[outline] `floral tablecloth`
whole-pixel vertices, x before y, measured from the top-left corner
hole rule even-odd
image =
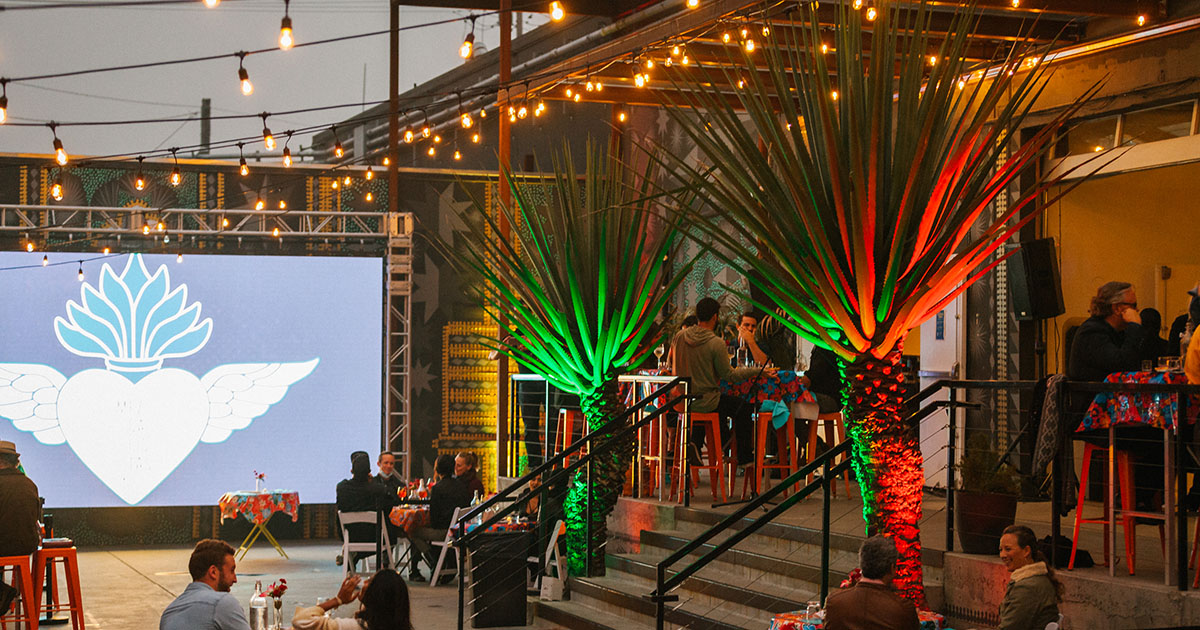
[[[259,492],[230,492],[223,495],[218,502],[222,521],[228,518],[236,518],[239,514],[251,522],[258,524],[266,523],[274,513],[281,512],[291,516],[293,522],[297,521],[299,503],[298,492],[286,490],[271,490]]]
[[[392,524],[402,528],[410,537],[416,528],[421,527],[428,526],[430,521],[428,506],[396,506],[391,511],[389,515],[389,519]]]
[[[775,615],[769,630],[823,630],[823,617],[810,617],[803,611],[783,613]],[[920,630],[952,630],[945,627],[945,619],[943,615],[929,611],[917,610],[920,623]]]
[[[530,521],[523,521],[519,522],[511,521],[502,521],[492,525],[486,529],[486,533],[502,533],[532,531],[537,528],[537,523]],[[467,525],[467,532],[471,532],[478,528],[478,524],[472,523]]]
[[[1149,426],[1161,429],[1171,429],[1175,427],[1178,405],[1177,395],[1171,394],[1140,394],[1116,392],[1101,392],[1094,399],[1077,430],[1082,431],[1104,429],[1114,426]],[[1187,384],[1185,374],[1166,372],[1122,372],[1112,374],[1105,378],[1106,383],[1167,384]],[[1193,396],[1188,405],[1188,423],[1194,423],[1200,413],[1200,397]]]
[[[796,402],[816,403],[815,397],[803,385],[797,372],[790,370],[779,370],[775,375],[761,374],[754,378],[733,382],[721,381],[720,388],[723,394],[735,396],[756,404],[769,400],[789,404]]]

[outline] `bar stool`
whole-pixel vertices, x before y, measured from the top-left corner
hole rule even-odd
[[[84,630],[85,626],[79,578],[76,548],[70,539],[62,538],[43,539],[42,546],[35,554],[33,572],[35,592],[38,596],[37,614],[49,616],[57,612],[69,612],[73,630]],[[67,604],[60,603],[59,597],[57,564],[62,564],[66,582]],[[48,565],[50,569],[51,583],[51,599],[43,603],[41,598]]]
[[[1200,552],[1200,520],[1198,518],[1193,538],[1193,548],[1189,568],[1193,569],[1197,569],[1197,557]],[[1194,589],[1200,588],[1200,569],[1195,574],[1192,587]]]
[[[640,464],[646,466],[649,479],[648,494],[654,493],[658,488],[658,468],[675,455],[673,435],[674,431],[668,426],[664,427],[665,415],[660,415],[640,430],[639,442],[641,449],[638,453]],[[660,432],[664,441],[665,448],[661,456],[659,455],[660,445]]]
[[[815,420],[809,421],[806,453],[808,461],[812,462],[815,458],[818,439],[818,431],[824,428],[824,438],[827,448],[832,448],[845,440],[845,431],[842,411],[819,414]],[[851,496],[848,470],[842,473],[845,485],[847,497]],[[830,491],[832,496],[836,496],[836,483],[830,483]],[[808,483],[813,483],[815,474],[809,474]],[[849,456],[843,454],[843,458]]]
[[[764,482],[764,471],[771,470],[781,470],[785,472],[784,477],[790,476],[798,470],[798,450],[795,437],[795,427],[791,417],[783,427],[774,429],[776,440],[776,463],[769,464],[765,463],[766,443],[767,435],[772,423],[773,413],[758,413],[755,418],[756,426],[756,462],[755,473],[760,489]],[[782,496],[786,497],[789,490],[785,490]]]
[[[561,408],[558,415],[555,438],[554,449],[555,454],[561,453],[573,444],[574,438],[574,433],[573,429],[577,418],[584,429],[586,435],[586,426],[584,423],[584,417],[581,411],[569,409]],[[562,463],[563,467],[569,466],[571,457],[566,457]],[[587,452],[585,447],[580,453],[580,455]]]
[[[726,501],[724,454],[720,432],[720,418],[717,412],[705,413],[691,412],[690,417],[690,426],[694,429],[706,431],[705,449],[707,453],[708,464],[688,466],[691,472],[690,486],[693,492],[698,485],[698,470],[708,470],[714,501]],[[683,488],[681,484],[683,464],[687,456],[685,447],[685,453],[676,458],[676,470],[673,476],[670,498],[674,499],[677,488],[682,496]],[[680,443],[686,445],[691,436],[681,435]]]
[[[1073,569],[1077,552],[1080,527],[1084,523],[1102,524],[1104,528],[1104,565],[1107,566],[1110,560],[1110,532],[1107,517],[1109,502],[1113,500],[1113,490],[1105,480],[1104,517],[1099,519],[1084,518],[1082,514],[1093,454],[1097,453],[1108,454],[1108,447],[1095,445],[1087,441],[1084,449],[1080,480],[1080,488],[1077,502],[1071,554],[1068,566],[1069,570]],[[1133,511],[1133,489],[1131,459],[1129,453],[1118,449],[1116,453],[1116,476],[1120,488],[1122,517],[1121,521],[1124,537],[1126,558],[1130,576],[1135,573],[1136,547],[1136,517],[1127,513]],[[1163,546],[1165,558],[1165,535],[1163,524],[1159,524],[1160,541]]]
[[[31,556],[24,555],[20,556],[6,556],[0,557],[0,579],[17,589],[18,594],[10,610],[14,612],[0,616],[0,627],[6,627],[9,622],[15,623],[24,622],[26,630],[36,630],[38,626],[37,614],[38,601],[35,597],[34,584],[31,574],[32,569]],[[15,613],[19,604],[21,613]]]

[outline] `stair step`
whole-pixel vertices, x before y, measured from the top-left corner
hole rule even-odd
[[[681,586],[683,590],[755,608],[772,614],[791,611],[803,608],[805,602],[816,597],[815,590],[783,587],[758,579],[729,572],[721,572],[718,580],[705,577],[702,570],[698,575],[689,576]],[[661,558],[649,558],[640,554],[609,554],[606,565],[612,570],[635,576],[645,582],[652,592],[656,575],[656,561]],[[675,575],[676,571],[668,571],[668,577]]]
[[[538,601],[536,605],[536,616],[571,630],[626,630],[630,628],[651,628],[655,625],[652,617],[646,625],[631,625],[631,620],[627,617],[616,615],[573,601],[558,601],[552,602]]]
[[[589,607],[619,615],[640,624],[654,625],[656,604],[646,597],[649,592],[642,580],[631,581],[627,575],[613,575],[601,577],[572,578],[570,584],[572,599]],[[717,606],[705,605],[701,601],[684,597],[679,602],[667,602],[665,620],[670,627],[694,630],[761,630],[770,624],[771,614],[764,612],[750,617],[741,611]]]

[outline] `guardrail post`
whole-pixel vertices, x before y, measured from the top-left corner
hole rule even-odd
[[[821,583],[820,598],[823,607],[829,591],[830,543],[830,476],[829,471],[832,458],[826,452],[823,468],[822,483],[823,499],[821,565]],[[832,451],[832,445],[829,450]]]
[[[586,491],[585,520],[586,525],[585,566],[586,576],[590,577],[593,573],[591,564],[593,549],[593,500],[594,496],[593,485],[593,463],[595,455],[591,438],[586,441],[589,458],[586,464],[585,472],[586,478]]]
[[[656,574],[656,630],[664,630],[665,626],[665,606],[666,602],[665,595],[663,591],[665,580],[665,566],[658,564]]]
[[[1063,501],[1062,493],[1064,473],[1062,469],[1063,457],[1063,449],[1072,447],[1068,436],[1063,434],[1052,462],[1051,471],[1051,558],[1051,565],[1058,567],[1058,541],[1061,534],[1061,509]],[[1060,420],[1065,426],[1069,426],[1070,420],[1068,416],[1068,383],[1064,381],[1057,391],[1057,406],[1060,416]]]
[[[1178,402],[1178,411],[1175,421],[1175,473],[1177,497],[1175,502],[1176,518],[1176,571],[1179,591],[1188,591],[1188,572],[1189,566],[1187,552],[1188,547],[1187,488],[1186,465],[1188,455],[1185,442],[1180,434],[1181,423],[1187,422],[1187,410],[1190,394],[1177,394]]]
[[[457,630],[463,630],[464,626],[465,592],[465,558],[467,551],[467,547],[456,541],[460,546],[456,555],[458,562],[458,603]],[[465,525],[460,522],[458,525],[459,532],[458,537],[460,542],[465,535]],[[432,574],[429,582],[436,584],[437,576]]]
[[[946,501],[946,538],[945,543],[946,551],[950,552],[954,550],[955,483],[956,449],[956,412],[957,390],[951,385],[949,395],[948,419],[947,478]]]

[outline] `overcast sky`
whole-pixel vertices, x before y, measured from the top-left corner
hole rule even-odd
[[[9,122],[90,121],[176,117],[199,112],[201,98],[212,98],[213,115],[248,114],[361,102],[370,101],[387,99],[388,37],[384,34],[350,41],[250,56],[245,62],[255,89],[249,98],[240,92],[235,58],[178,65],[8,84]],[[0,12],[0,77],[16,77],[229,53],[276,46],[284,4],[283,0],[227,0],[211,10],[198,0],[189,4],[131,8],[56,9]],[[199,143],[199,122],[172,122],[145,125],[59,128],[58,134],[71,155],[131,154]],[[291,0],[290,9],[297,43],[381,30],[388,28],[387,0]],[[401,33],[401,91],[459,65],[458,48],[468,29],[465,20]],[[25,128],[0,125],[0,152],[51,153],[53,136],[46,127]],[[270,118],[270,127],[281,142],[286,129],[336,122],[360,110],[354,108]],[[260,119],[213,121],[213,142],[260,133]],[[422,24],[467,15],[463,12],[404,6],[401,15],[402,26]],[[476,39],[491,48],[498,42],[497,17],[478,20]],[[7,8],[62,0],[6,0]],[[545,21],[542,15],[527,15],[527,28]],[[295,137],[291,146],[308,145],[309,137]]]

